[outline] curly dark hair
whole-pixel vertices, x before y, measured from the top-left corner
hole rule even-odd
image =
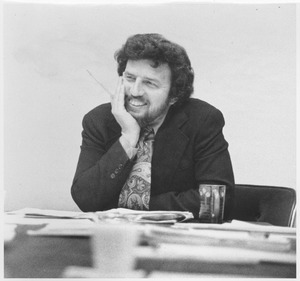
[[[116,51],[114,56],[118,64],[118,73],[120,77],[123,74],[128,60],[135,60],[148,59],[153,61],[153,67],[158,67],[160,64],[167,63],[171,70],[171,87],[169,95],[169,98],[176,100],[175,106],[177,106],[181,104],[189,98],[193,92],[194,71],[193,70],[188,56],[184,48],[179,45],[168,40],[159,34],[152,33],[150,34],[137,34],[129,37],[126,42],[122,47],[122,48]]]

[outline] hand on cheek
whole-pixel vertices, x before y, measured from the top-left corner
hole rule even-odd
[[[118,84],[114,93],[111,97],[112,111],[112,113],[119,124],[121,126],[122,136],[126,138],[126,140],[130,143],[132,147],[135,147],[138,141],[140,130],[140,126],[130,113],[127,112],[125,106],[125,87],[122,75],[119,79]]]

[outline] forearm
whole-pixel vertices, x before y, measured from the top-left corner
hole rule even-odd
[[[164,193],[157,195],[151,196],[149,210],[151,211],[155,210],[178,211],[188,211],[194,214],[194,218],[198,218],[200,206],[200,201],[199,192],[195,189],[191,189],[186,191],[180,192],[170,192]]]
[[[72,197],[78,206],[82,211],[99,211],[117,207],[120,192],[127,178],[133,164],[131,162],[119,141],[115,142],[111,148],[96,161],[93,158],[96,153],[97,152],[83,146],[80,156],[76,172],[71,190]]]
[[[198,187],[194,189],[190,189],[186,191],[178,192],[170,192],[164,193],[157,195],[151,196],[150,203],[150,210],[159,210],[182,211],[188,211],[193,213],[195,219],[199,219],[199,212],[201,208],[200,196]],[[213,184],[226,185],[225,210],[224,216],[224,220],[230,220],[230,212],[232,207],[233,193],[233,188],[234,184],[232,181],[222,182],[211,181],[205,184]]]

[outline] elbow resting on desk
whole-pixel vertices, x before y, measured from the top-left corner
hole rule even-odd
[[[106,210],[114,208],[118,207],[117,206],[117,201],[112,198],[110,201],[110,198],[107,193],[98,191],[99,192],[95,192],[93,187],[89,186],[85,186],[80,183],[82,179],[77,179],[73,184],[71,188],[71,194],[73,199],[79,208],[84,212],[93,212]]]

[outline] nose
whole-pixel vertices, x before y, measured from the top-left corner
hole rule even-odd
[[[138,96],[142,96],[143,94],[142,82],[141,80],[137,78],[132,86],[130,90],[131,95],[136,97]]]

